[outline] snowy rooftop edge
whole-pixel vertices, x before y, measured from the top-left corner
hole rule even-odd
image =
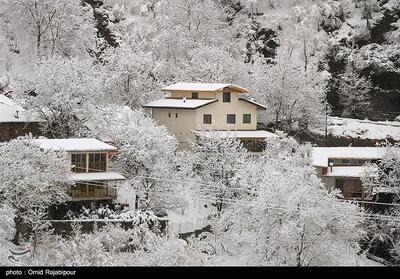
[[[194,130],[193,133],[205,136],[210,136],[215,133],[217,133],[219,137],[225,138],[223,137],[246,138],[275,138],[279,137],[279,136],[273,133],[267,131],[261,130],[244,130],[238,131],[234,130],[228,131],[219,130],[207,131]]]
[[[328,158],[347,159],[379,159],[384,155],[385,149],[381,147],[313,147],[312,152],[312,164],[315,166],[324,167],[328,167]]]
[[[74,151],[113,151],[117,149],[117,148],[113,146],[93,138],[70,138],[68,139],[33,139],[32,142],[38,144],[40,148],[44,149],[48,149],[65,151],[69,152]]]
[[[93,172],[89,173],[74,173],[69,179],[69,180],[74,182],[81,181],[97,181],[116,180],[125,180],[124,176],[118,173],[114,172]]]
[[[173,84],[166,87],[162,88],[162,91],[219,91],[227,87],[231,87],[244,93],[249,91],[245,88],[234,84],[226,83],[193,83],[180,82]]]
[[[329,167],[328,169],[328,173],[325,175],[322,176],[326,177],[352,177],[357,178],[361,177],[363,172],[368,168],[364,166],[336,166],[338,167],[333,166],[332,169],[332,171],[331,172]]]
[[[250,99],[243,98],[239,98],[239,100],[246,101],[255,105],[263,109],[267,109],[267,107],[261,104]]]
[[[164,98],[166,99],[161,99],[150,102],[144,105],[143,106],[143,107],[148,108],[173,108],[192,109],[199,108],[199,107],[207,105],[214,102],[219,101],[216,99],[180,99]]]

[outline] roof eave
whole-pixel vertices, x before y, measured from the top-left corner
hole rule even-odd
[[[200,105],[196,107],[190,107],[192,108],[186,107],[182,107],[166,106],[154,106],[142,105],[143,108],[149,108],[153,109],[154,108],[171,109],[190,109],[197,109],[208,105],[214,103],[218,101],[218,99],[214,99],[216,100],[212,100],[212,101],[205,104]]]
[[[261,110],[265,110],[268,109],[264,106],[253,101],[243,98],[239,98],[239,100],[245,101],[256,106],[258,106],[256,107]]]

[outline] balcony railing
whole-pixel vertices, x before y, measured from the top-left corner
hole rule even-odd
[[[81,183],[79,183],[75,186],[72,186],[69,192],[70,196],[71,196],[72,200],[88,200],[111,199],[115,199],[117,196],[117,192],[116,188],[110,187],[107,186],[107,184],[101,185],[97,185]]]

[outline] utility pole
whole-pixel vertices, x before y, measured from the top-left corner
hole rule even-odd
[[[327,128],[328,124],[328,103],[326,103],[326,109],[325,113],[326,117],[325,122],[325,134],[324,145],[326,148],[327,144],[327,138],[328,126]]]

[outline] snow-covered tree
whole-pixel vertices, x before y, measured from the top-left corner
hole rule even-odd
[[[105,137],[116,145],[119,151],[115,164],[126,176],[133,187],[137,190],[137,194],[141,202],[141,208],[157,210],[161,210],[180,206],[180,197],[183,185],[175,183],[183,178],[187,175],[181,172],[175,158],[175,152],[177,145],[176,139],[170,135],[164,126],[157,126],[154,120],[145,115],[143,111],[139,110],[132,110],[127,107],[109,106],[98,110],[97,114],[97,119],[90,125],[93,135],[100,137]]]
[[[161,3],[160,8],[164,13],[161,19],[165,26],[164,28],[177,35],[182,41],[182,43],[190,49],[200,43],[206,43],[208,44],[220,42],[222,38],[229,36],[223,16],[224,13],[220,6],[217,2],[210,0],[204,0],[200,1],[194,0],[186,0],[182,1],[178,0],[166,0]]]
[[[8,259],[10,242],[13,237],[15,233],[15,228],[14,217],[15,219],[14,209],[8,205],[3,203],[0,207],[0,266],[6,266],[11,264]]]
[[[299,146],[292,138],[283,140],[271,141],[265,155],[242,170],[240,184],[247,189],[240,199],[222,215],[220,222],[215,228],[216,232],[225,235],[234,241],[235,245],[241,248],[249,263],[259,265],[289,265],[298,266],[321,265],[341,265],[354,263],[358,246],[357,242],[362,235],[360,227],[362,221],[360,209],[356,205],[338,200],[336,191],[329,193],[317,177],[313,168],[310,163],[310,148],[306,146]]]
[[[248,153],[240,141],[233,137],[220,137],[217,132],[209,131],[207,135],[200,136],[197,142],[193,145],[195,165],[202,182],[199,187],[199,191],[202,196],[210,199],[216,206],[219,212],[230,203],[225,200],[235,199],[238,195],[237,186],[238,188],[238,178],[236,174],[240,169],[247,165],[248,161]]]
[[[176,79],[197,82],[225,83],[244,84],[250,82],[248,76],[247,65],[243,62],[234,57],[231,53],[219,47],[211,46],[201,46],[194,49],[189,52],[189,62],[183,66]]]
[[[376,162],[368,164],[368,167],[362,177],[363,185],[368,188],[370,192],[374,192],[374,188],[379,187],[385,187],[388,192],[394,192],[396,200],[400,200],[400,146],[397,144],[384,143],[382,146],[384,149],[384,154],[382,158]]]
[[[127,47],[121,47],[109,50],[104,53],[102,58],[105,63],[105,71],[107,75],[106,82],[106,94],[105,98],[111,102],[129,106],[133,109],[138,108],[148,102],[162,97],[161,90],[160,89],[162,85],[157,77],[157,73],[154,68],[156,62],[153,60],[151,52],[145,53],[139,50],[133,50]]]
[[[253,76],[255,81],[250,88],[250,92],[253,97],[261,103],[265,104],[269,108],[261,117],[262,121],[274,122],[279,127],[287,131],[298,128],[318,127],[325,118],[326,98],[326,90],[325,85],[327,74],[326,72],[318,72],[315,67],[309,66],[307,71],[304,70],[299,62],[292,58],[287,56],[287,52],[281,50],[276,57],[276,64],[271,65],[260,63],[257,67]]]
[[[66,56],[87,53],[87,49],[93,49],[95,40],[95,31],[92,10],[83,4],[78,0],[67,0],[63,1],[51,0],[5,0],[0,3],[0,21],[2,26],[2,30],[6,32],[5,36],[9,39],[22,43],[21,49],[17,50],[27,57],[35,52],[37,59],[48,58],[56,54]]]
[[[339,88],[338,92],[344,106],[343,115],[349,117],[357,118],[361,118],[366,116],[370,109],[369,94],[372,88],[372,85],[370,81],[363,77],[361,77],[350,67],[348,67],[345,73],[340,76]]]
[[[371,22],[377,15],[380,12],[380,8],[378,0],[355,0],[356,3],[358,7],[361,11],[361,18],[366,20],[366,25],[368,30],[370,30],[372,25]]]
[[[98,65],[93,65],[91,60],[76,58],[67,59],[59,58],[54,58],[43,62],[37,66],[34,76],[20,82],[17,91],[17,97],[28,111],[39,116],[41,123],[43,133],[48,136],[54,138],[60,138],[79,135],[84,123],[93,117],[89,112],[92,107],[103,102],[103,81],[101,72]]]
[[[0,177],[0,197],[3,202],[15,210],[15,222],[16,230],[13,242],[18,243],[22,223],[26,222],[30,225],[34,224],[38,216],[32,211],[46,211],[50,205],[64,202],[69,199],[67,193],[68,187],[67,183],[71,168],[63,153],[54,151],[43,151],[38,146],[31,142],[30,138],[24,137],[0,144],[0,166],[2,170],[2,174]],[[41,213],[39,218],[44,217]]]

